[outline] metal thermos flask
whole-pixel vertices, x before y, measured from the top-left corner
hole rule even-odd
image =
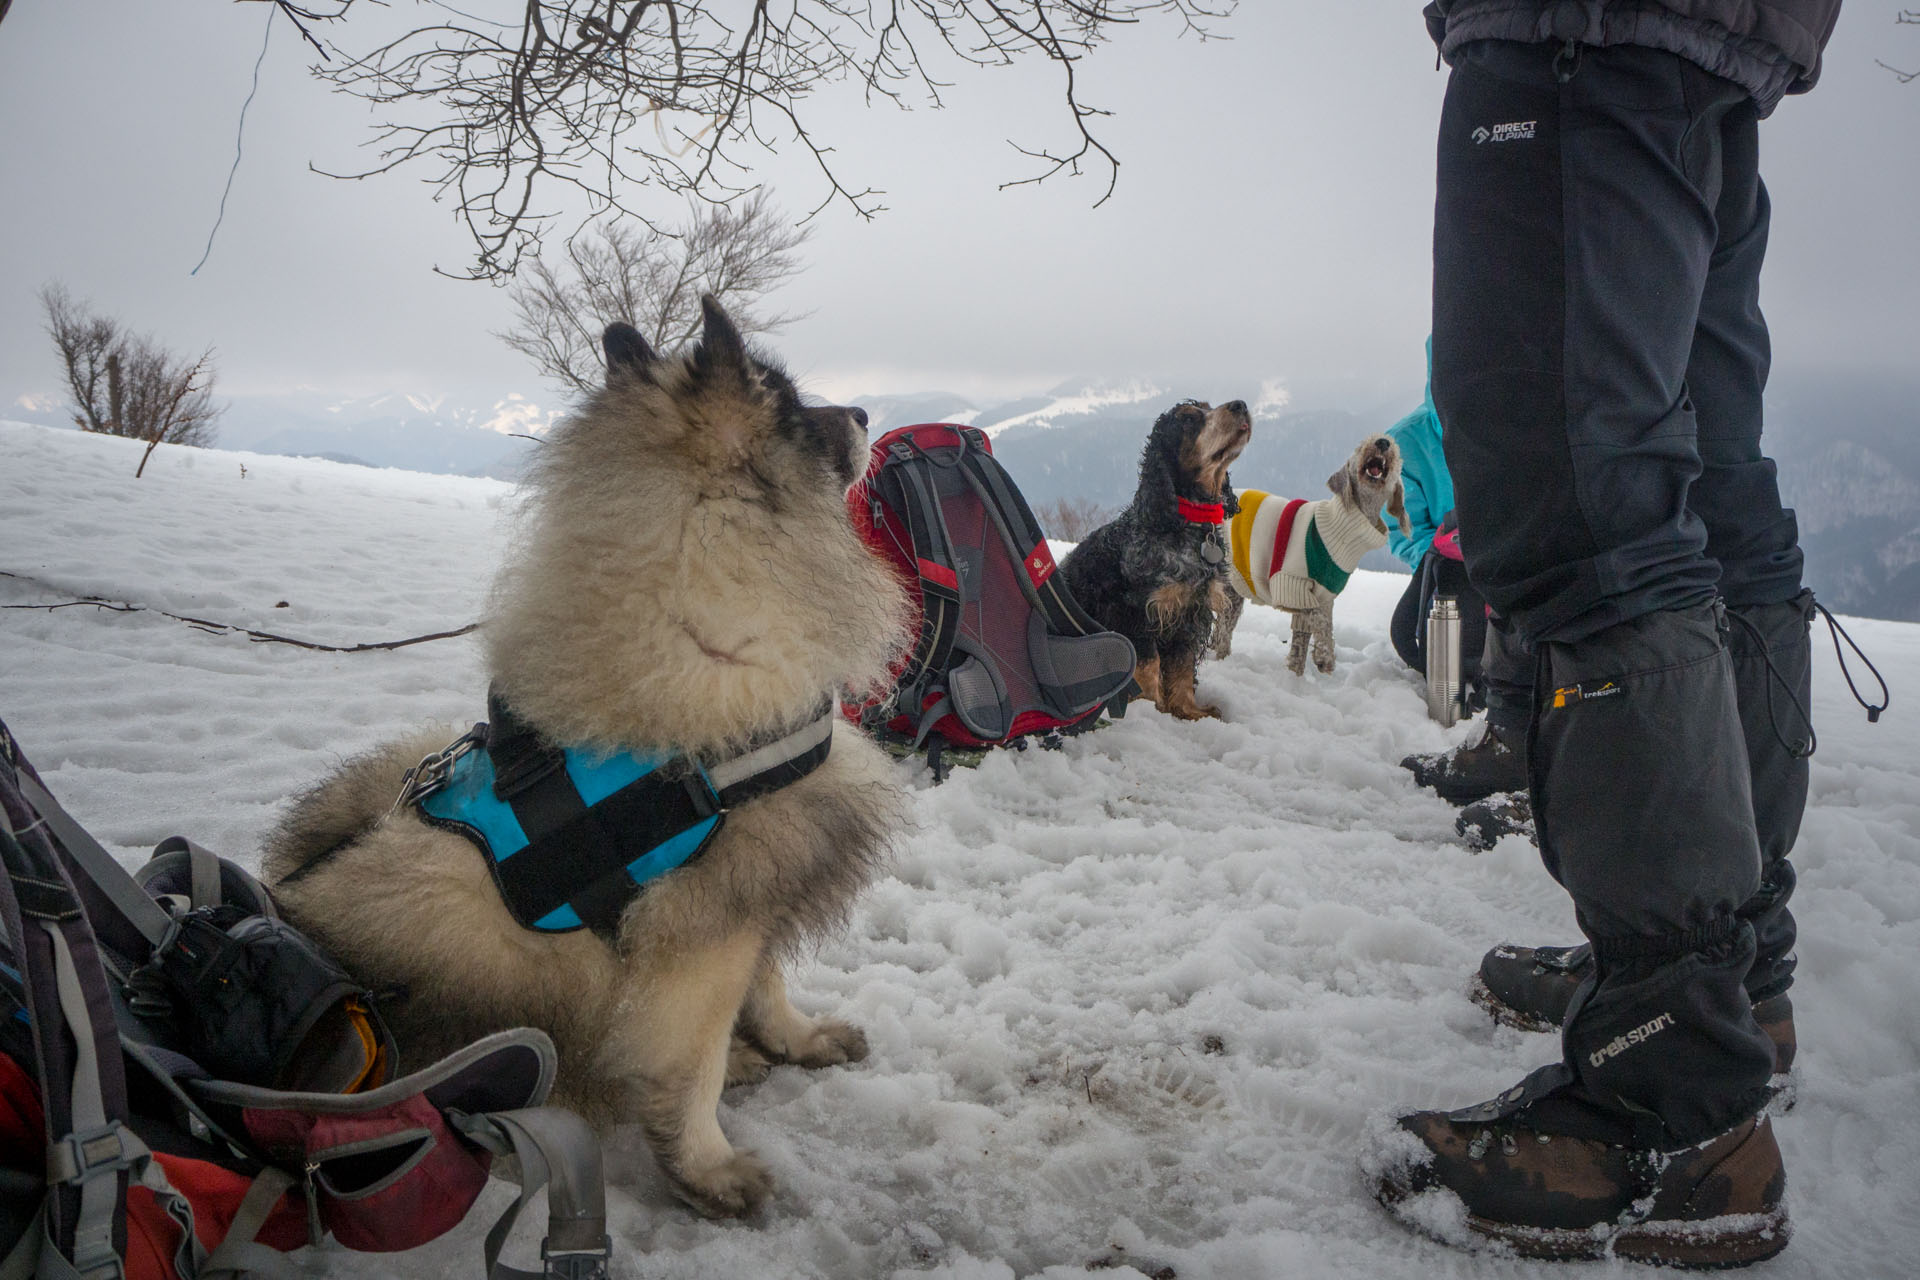
[[[1456,597],[1436,594],[1431,603],[1426,632],[1426,664],[1428,709],[1430,717],[1444,727],[1453,725],[1460,718],[1461,690],[1460,616]]]

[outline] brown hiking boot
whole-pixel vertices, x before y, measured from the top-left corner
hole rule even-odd
[[[1503,944],[1488,951],[1469,987],[1469,997],[1503,1024],[1531,1031],[1552,1031],[1560,1028],[1576,991],[1593,970],[1591,946],[1529,948]],[[1797,1050],[1791,1000],[1784,992],[1753,1004],[1754,1019],[1774,1043],[1775,1059],[1772,1083],[1780,1111],[1791,1109],[1794,1098],[1789,1075]]]
[[[1763,1113],[1702,1144],[1661,1153],[1529,1130],[1508,1121],[1466,1121],[1467,1112],[1420,1112],[1405,1116],[1379,1136],[1362,1162],[1377,1199],[1405,1223],[1452,1245],[1472,1244],[1476,1238],[1499,1241],[1522,1256],[1553,1261],[1613,1257],[1686,1268],[1740,1267],[1774,1256],[1787,1246],[1790,1228],[1782,1197],[1786,1177],[1767,1115]]]

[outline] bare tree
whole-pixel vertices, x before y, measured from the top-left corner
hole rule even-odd
[[[49,335],[55,344],[75,406],[74,421],[82,430],[143,440],[148,442],[135,476],[143,474],[147,460],[161,443],[203,447],[212,444],[220,409],[212,403],[213,353],[210,348],[191,361],[176,357],[146,336],[127,333],[118,323],[74,301],[62,285],[49,284],[40,293]]]
[[[1102,202],[1117,181],[1118,160],[1091,128],[1106,111],[1082,100],[1078,64],[1117,29],[1157,16],[1204,39],[1209,21],[1230,15],[1239,0],[665,0],[520,0],[498,18],[478,13],[487,0],[437,4],[433,21],[401,20],[401,28],[358,54],[328,43],[341,60],[314,67],[314,74],[377,108],[376,163],[338,177],[361,178],[420,163],[466,225],[477,248],[471,278],[511,276],[568,189],[584,196],[593,211],[646,218],[631,202],[640,193],[665,191],[723,203],[751,187],[752,159],[793,143],[813,160],[824,186],[817,210],[839,200],[864,217],[880,211],[879,191],[843,180],[829,142],[814,131],[811,101],[822,88],[845,81],[896,106],[940,105],[943,72],[1040,60],[1058,75],[1068,122],[1063,143],[1012,144],[1034,167],[1008,187],[1091,166],[1108,176]],[[359,31],[343,20],[359,0],[270,0],[318,47],[314,27]]]
[[[605,381],[600,336],[607,323],[621,319],[633,323],[657,350],[671,351],[691,341],[703,325],[699,295],[709,291],[719,298],[744,333],[773,332],[795,317],[756,314],[752,304],[802,269],[798,251],[812,231],[784,222],[761,191],[727,205],[694,205],[686,225],[667,235],[632,221],[602,221],[566,242],[564,258],[556,263],[543,254],[526,259],[509,293],[516,311],[512,328],[495,336],[534,361],[542,374],[582,393]]]
[[[1034,508],[1035,514],[1049,537],[1079,543],[1113,518],[1113,513],[1108,509],[1084,497],[1062,497]]]

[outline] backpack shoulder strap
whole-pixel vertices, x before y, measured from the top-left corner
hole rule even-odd
[[[958,633],[963,598],[955,553],[939,502],[923,470],[932,463],[909,435],[891,444],[875,482],[881,498],[895,506],[905,520],[922,595],[923,615],[920,635],[901,680],[897,701],[900,710],[916,718],[930,682],[943,674],[951,658],[953,642]]]
[[[48,1186],[42,1220],[41,1274],[58,1275],[64,1266],[78,1276],[118,1273],[125,1246],[125,1197],[130,1174],[143,1169],[151,1154],[126,1125],[128,1113],[117,1026],[96,943],[42,815],[23,794],[25,782],[45,794],[4,727],[0,724],[0,927],[20,971],[23,1002],[31,1019],[36,1073],[41,1088],[48,1146]]]

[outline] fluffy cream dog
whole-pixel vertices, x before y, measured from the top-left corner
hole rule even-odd
[[[1288,670],[1302,675],[1310,642],[1316,670],[1331,674],[1335,661],[1331,620],[1332,605],[1363,554],[1387,542],[1382,507],[1395,517],[1404,533],[1410,533],[1398,447],[1390,437],[1381,436],[1364,441],[1327,483],[1334,497],[1317,501],[1281,499],[1257,490],[1243,490],[1228,529],[1230,580],[1238,596],[1282,608],[1292,615]],[[1225,655],[1239,610],[1224,610],[1215,642],[1216,652]]]
[[[395,802],[408,767],[450,740],[447,730],[422,733],[351,761],[296,803],[270,843],[265,869],[284,910],[372,988],[397,993],[385,1011],[408,1059],[422,1063],[489,1030],[526,1025],[547,1031],[559,1047],[558,1098],[602,1125],[638,1121],[677,1195],[707,1215],[748,1214],[770,1193],[763,1166],[724,1137],[715,1114],[723,1085],[763,1078],[772,1062],[821,1068],[865,1057],[864,1033],[842,1020],[806,1017],[788,1002],[780,965],[799,945],[840,923],[882,855],[902,810],[886,758],[859,733],[836,724],[826,761],[796,782],[732,808],[702,854],[639,891],[611,932],[543,932],[515,923],[479,848]],[[686,357],[658,357],[629,325],[607,330],[608,380],[540,450],[523,532],[500,573],[483,635],[493,694],[543,741],[606,756],[627,752],[723,760],[815,720],[829,696],[877,687],[904,641],[901,591],[850,530],[843,494],[867,466],[866,416],[860,409],[806,406],[782,369],[748,350],[729,317],[708,297],[703,338]]]

